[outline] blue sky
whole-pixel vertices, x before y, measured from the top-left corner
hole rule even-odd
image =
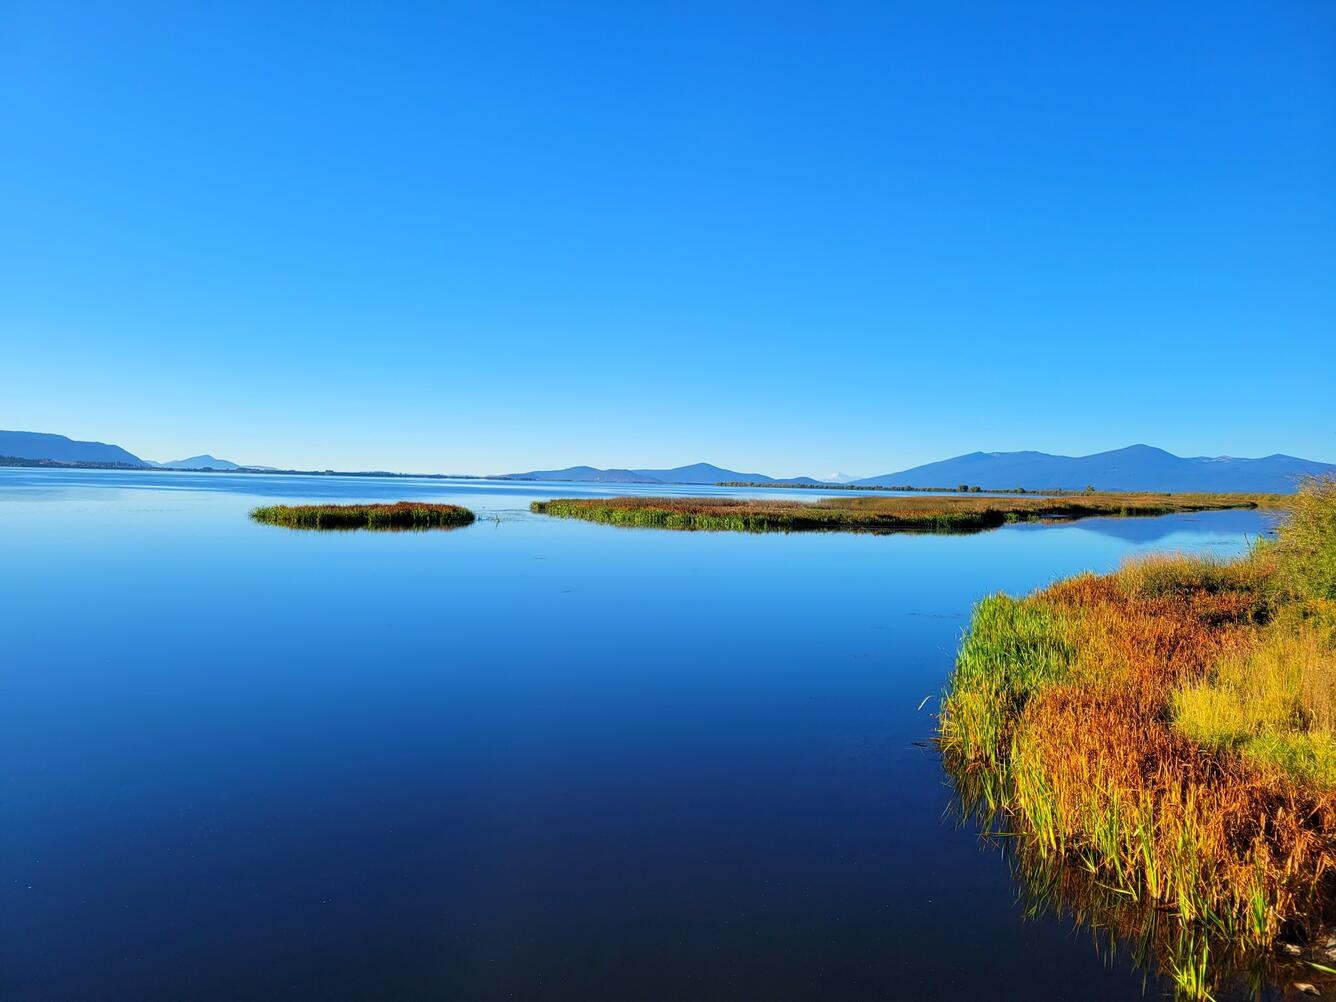
[[[0,14],[0,426],[111,440],[153,460],[200,452],[282,466],[488,472],[577,464],[662,466],[702,460],[775,474],[880,473],[978,448],[1086,453],[1143,441],[1183,454],[1291,454],[1336,461],[1336,8],[1329,4],[423,4],[215,5],[8,3]]]

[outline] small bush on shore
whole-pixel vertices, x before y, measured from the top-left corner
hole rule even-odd
[[[1318,478],[1310,478],[1294,498],[1289,519],[1276,544],[1276,556],[1278,565],[1277,584],[1293,595],[1311,600],[1336,600],[1336,474]]]

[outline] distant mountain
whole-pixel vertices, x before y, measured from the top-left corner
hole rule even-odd
[[[133,467],[148,467],[150,464],[120,447],[100,442],[73,440],[65,436],[54,434],[17,431],[0,431],[0,456],[31,460],[45,460],[67,463],[88,463],[122,465]]]
[[[1090,484],[1102,490],[1291,492],[1297,479],[1305,474],[1336,473],[1336,465],[1277,454],[1259,459],[1224,457],[1180,457],[1145,444],[1081,457],[1058,456],[1035,451],[985,453],[977,452],[855,482],[867,486],[953,487],[963,483],[997,489],[1023,487],[1029,489],[1062,488],[1079,490]]]
[[[500,475],[493,479],[617,483],[657,483],[664,482],[637,471],[622,469],[601,469],[582,465],[562,469]]]
[[[757,473],[746,473],[724,469],[705,462],[669,469],[640,469],[633,472],[666,483],[691,484],[714,484],[722,482],[734,482],[765,483],[774,482],[776,478]]]
[[[245,466],[207,454],[203,454],[169,462],[159,463],[143,459],[118,446],[99,442],[72,440],[65,436],[55,434],[19,431],[0,431],[0,457],[55,463],[109,465],[151,469],[207,470],[232,471],[243,469],[262,470],[267,467]]]
[[[668,469],[603,469],[586,466],[575,466],[562,469],[502,475],[495,479],[517,479],[541,481],[563,481],[613,483],[648,483],[711,485],[721,483],[797,483],[814,485],[822,483],[809,477],[777,478],[762,474],[741,472],[718,467],[707,462]]]
[[[990,489],[1082,489],[1090,484],[1101,490],[1290,492],[1305,474],[1336,474],[1336,465],[1279,454],[1253,459],[1230,457],[1181,457],[1144,444],[1087,456],[1071,457],[1032,451],[1006,452],[975,452],[897,472],[851,481],[854,486],[953,488],[963,484]],[[245,465],[203,454],[164,463],[148,462],[118,446],[99,442],[77,441],[58,434],[0,430],[0,460],[15,462],[187,470],[264,471],[272,468]],[[599,483],[712,485],[720,483],[832,486],[848,479],[837,473],[823,480],[805,476],[785,478],[722,468],[706,462],[666,469],[602,469],[584,465],[503,475],[495,479]]]
[[[205,454],[179,460],[152,464],[158,468],[188,470],[223,470],[230,471],[244,469],[241,465]]]

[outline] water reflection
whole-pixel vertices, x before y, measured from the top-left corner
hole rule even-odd
[[[1263,1002],[1293,997],[1292,986],[1310,984],[1324,995],[1336,990],[1336,974],[1322,970],[1330,961],[1315,946],[1305,950],[1293,945],[1294,956],[1240,948],[1194,922],[1184,922],[1169,904],[1139,901],[1130,892],[1102,882],[1095,873],[1071,859],[1047,852],[1015,829],[1015,819],[1004,807],[1011,795],[1004,777],[978,763],[965,764],[956,756],[944,754],[943,767],[952,794],[947,816],[960,828],[976,831],[985,850],[1002,856],[1014,886],[1019,909],[1028,921],[1062,921],[1087,939],[1090,947],[1107,966],[1126,958],[1139,973],[1148,995],[1156,977],[1173,985],[1180,997]]]
[[[608,527],[530,515],[529,502],[557,495],[626,493],[625,486],[0,469],[0,612],[6,632],[0,672],[0,995],[7,999],[559,998],[834,1000],[968,998],[1117,1002],[1162,988],[1158,967],[1134,975],[1124,954],[1098,958],[1052,917],[1022,921],[1007,872],[970,831],[941,823],[947,796],[931,739],[935,705],[972,603],[991,591],[1025,592],[1057,576],[1110,568],[1147,545],[1238,550],[1261,524],[1169,515],[1162,541],[1145,545],[1068,525],[1012,526],[977,536],[608,532]],[[462,504],[479,514],[474,526],[447,533],[279,533],[246,517],[254,505],[333,499],[349,503],[407,498]]]

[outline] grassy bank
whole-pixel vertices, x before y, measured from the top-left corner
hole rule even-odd
[[[254,508],[250,513],[250,518],[263,523],[303,529],[422,529],[460,526],[474,522],[474,514],[468,509],[453,505],[402,501],[392,504],[271,506]]]
[[[1288,496],[1263,494],[1195,494],[1089,493],[1056,497],[913,496],[909,497],[849,496],[829,498],[814,502],[709,498],[634,497],[559,499],[531,504],[533,512],[618,525],[694,530],[785,531],[830,530],[965,532],[993,528],[1008,522],[1095,516],[1144,516],[1209,510],[1277,507],[1289,501]]]
[[[1276,540],[1233,562],[1186,556],[1162,556],[1130,563],[1112,575],[1081,575],[1020,599],[994,595],[978,605],[942,705],[940,747],[965,808],[1010,835],[1017,858],[1074,868],[1122,900],[1160,916],[1175,931],[1156,940],[1159,959],[1188,997],[1209,997],[1214,973],[1253,953],[1267,954],[1282,940],[1311,981],[1329,977],[1323,968],[1336,967],[1326,936],[1336,910],[1336,501],[1336,479],[1309,482],[1295,499]]]

